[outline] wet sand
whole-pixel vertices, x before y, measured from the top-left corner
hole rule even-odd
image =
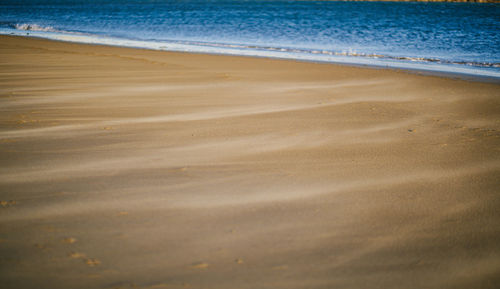
[[[398,71],[266,59],[177,53],[85,45],[0,36],[0,278],[3,288],[420,288],[496,288],[500,280],[500,85],[420,75]]]

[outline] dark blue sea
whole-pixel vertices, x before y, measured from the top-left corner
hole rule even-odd
[[[500,78],[500,4],[396,2],[364,2],[253,0],[90,0],[85,1],[65,0],[0,0],[0,34],[26,35],[66,41],[136,47],[164,50],[254,56],[293,59],[311,61],[358,64],[462,73]]]

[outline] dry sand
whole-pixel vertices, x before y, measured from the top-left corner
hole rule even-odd
[[[0,40],[0,275],[1,288],[220,288],[496,288],[500,282],[500,85],[419,75],[396,71],[252,58],[187,54],[66,43],[2,36]]]

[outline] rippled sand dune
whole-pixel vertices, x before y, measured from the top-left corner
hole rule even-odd
[[[496,288],[500,280],[500,88],[499,84],[474,82],[386,70],[252,58],[174,53],[64,43],[0,36],[0,278],[3,288]]]

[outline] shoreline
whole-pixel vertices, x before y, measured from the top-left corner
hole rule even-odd
[[[435,68],[432,63],[420,62],[416,62],[412,64],[408,62],[400,62],[392,60],[386,60],[388,64],[364,63],[360,63],[359,60],[366,60],[375,61],[377,58],[367,58],[360,56],[343,56],[348,60],[329,60],[296,58],[284,55],[279,55],[273,56],[254,54],[250,51],[241,50],[240,54],[226,51],[226,52],[188,51],[164,49],[160,46],[156,48],[150,47],[145,47],[114,43],[84,42],[89,40],[71,40],[59,39],[49,35],[21,35],[25,33],[37,33],[37,31],[29,32],[17,32],[20,34],[0,34],[0,36],[33,38],[44,39],[50,41],[56,41],[87,45],[94,45],[107,46],[121,48],[142,49],[156,51],[186,53],[227,56],[262,58],[314,63],[322,63],[364,68],[381,69],[388,69],[404,71],[411,73],[452,78],[457,78],[466,80],[493,83],[500,83],[500,73],[498,76],[488,75],[485,73],[493,73],[486,70],[474,73],[463,71],[471,68],[465,65],[453,68],[453,64],[439,64],[439,68]],[[459,71],[445,70],[448,67]],[[121,39],[126,43],[133,40]],[[69,38],[72,35],[64,35]],[[354,60],[358,57],[358,63]],[[411,67],[413,65],[422,67]],[[81,37],[76,34],[75,37]],[[102,38],[103,41],[108,38]],[[478,73],[484,73],[479,76]],[[246,55],[245,53],[251,53]]]
[[[184,53],[69,43],[34,38],[1,36],[0,47],[0,258],[2,289],[174,288],[207,289],[290,289],[365,288],[368,283],[382,288],[441,289],[496,288],[500,269],[500,203],[498,196],[500,165],[500,85],[408,73],[400,71],[271,59]]]

